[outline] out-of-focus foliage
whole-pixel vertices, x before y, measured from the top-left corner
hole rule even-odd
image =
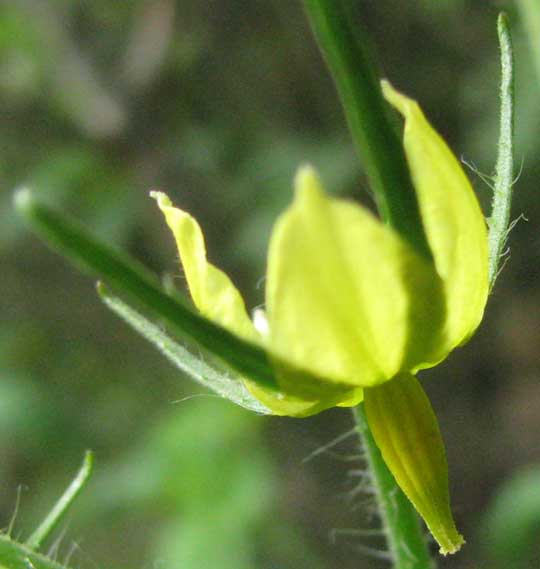
[[[498,489],[486,513],[484,527],[484,538],[490,547],[486,553],[489,557],[491,565],[498,568],[511,567],[537,567],[540,561],[540,549],[538,545],[538,537],[540,530],[540,468],[536,465],[515,473]]]
[[[349,464],[327,455],[302,465],[302,458],[351,426],[347,412],[330,411],[305,422],[256,417],[213,398],[183,398],[202,393],[99,304],[92,285],[22,229],[10,206],[12,188],[30,184],[43,199],[79,216],[94,232],[127,249],[155,271],[170,272],[179,288],[183,287],[173,243],[147,191],[161,187],[202,222],[211,259],[226,270],[247,295],[250,309],[261,303],[266,245],[272,222],[290,200],[292,176],[300,162],[313,162],[330,190],[370,202],[332,84],[311,37],[299,2],[218,0],[212,2],[161,0],[78,3],[67,0],[22,0],[0,4],[0,457],[0,510],[4,526],[9,523],[19,485],[24,485],[15,530],[29,534],[65,485],[86,447],[96,451],[96,476],[74,511],[59,557],[78,541],[77,565],[117,567],[326,567],[334,569],[380,566],[357,547],[369,543],[359,537],[329,541],[330,529],[367,527],[366,506],[347,496]],[[495,288],[485,323],[473,341],[438,369],[420,375],[436,409],[447,445],[456,514],[469,543],[459,557],[442,561],[439,566],[466,569],[487,564],[499,538],[492,532],[481,538],[476,531],[497,488],[518,469],[539,461],[540,399],[540,248],[538,184],[540,177],[538,82],[531,50],[514,5],[494,0],[358,2],[359,14],[373,35],[383,72],[398,87],[418,100],[457,154],[489,175],[494,164],[498,106],[497,9],[507,7],[514,25],[517,66],[517,160],[524,164],[515,192],[515,217],[523,212],[530,221],[519,223],[511,235],[511,257]],[[484,204],[489,202],[489,188],[471,171],[471,177]],[[528,568],[526,551],[516,569]],[[501,502],[507,510],[517,507],[511,500]]]

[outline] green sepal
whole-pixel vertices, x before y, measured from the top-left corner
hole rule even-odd
[[[162,328],[148,319],[111,292],[102,283],[98,283],[97,290],[100,297],[106,306],[121,318],[138,333],[152,344],[170,361],[187,376],[206,388],[242,407],[260,414],[270,414],[271,412],[253,396],[247,390],[241,378],[230,369],[221,369],[216,365],[212,365],[204,358],[196,356],[166,333]]]
[[[458,533],[451,513],[448,483],[448,469],[444,445],[435,415],[428,398],[417,379],[412,374],[401,374],[392,380],[382,385],[364,391],[365,409],[369,425],[374,438],[389,469],[399,485],[423,519],[440,547],[440,552],[444,555],[457,552],[464,543],[463,537]]]

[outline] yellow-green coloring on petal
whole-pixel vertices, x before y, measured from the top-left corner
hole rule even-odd
[[[455,527],[450,510],[447,467],[444,448],[434,411],[414,374],[443,360],[454,348],[464,343],[474,332],[482,318],[488,293],[488,255],[486,223],[470,183],[456,157],[426,119],[418,104],[383,81],[383,94],[404,118],[403,144],[425,231],[433,260],[420,256],[408,242],[359,204],[327,195],[313,167],[302,166],[295,177],[293,202],[277,220],[271,236],[267,262],[265,307],[252,322],[241,296],[229,278],[207,260],[204,238],[198,223],[187,213],[173,206],[165,193],[153,193],[175,238],[192,300],[200,313],[241,337],[263,347],[274,365],[279,391],[273,391],[244,378],[248,390],[277,415],[306,416],[334,406],[353,406],[365,398],[366,413],[372,434],[393,476],[429,526],[443,553],[454,553],[464,541]]]

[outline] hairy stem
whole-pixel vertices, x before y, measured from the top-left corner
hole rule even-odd
[[[511,227],[510,219],[512,188],[514,182],[513,147],[514,115],[514,88],[513,53],[508,21],[504,14],[500,14],[498,21],[498,34],[500,46],[501,58],[500,111],[500,126],[493,198],[492,205],[492,212],[489,222],[489,275],[490,285],[493,286],[499,271],[499,265],[505,249],[509,231]]]

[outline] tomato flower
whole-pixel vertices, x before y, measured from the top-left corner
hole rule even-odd
[[[446,458],[435,415],[415,375],[420,370],[434,366],[472,335],[482,318],[488,292],[488,252],[486,223],[471,186],[456,157],[428,122],[417,104],[383,81],[383,95],[404,116],[404,147],[432,259],[421,256],[405,239],[358,204],[326,195],[312,166],[301,167],[296,176],[294,201],[276,222],[270,241],[267,268],[265,312],[257,311],[252,322],[241,296],[228,277],[207,260],[203,235],[197,221],[187,213],[174,207],[165,193],[153,193],[175,238],[192,299],[200,313],[241,337],[264,347],[275,362],[279,391],[264,388],[244,378],[248,391],[277,415],[306,416],[334,406],[354,406],[364,400],[368,422],[384,458],[399,485],[414,504],[445,553],[455,552],[463,543],[450,514]]]

